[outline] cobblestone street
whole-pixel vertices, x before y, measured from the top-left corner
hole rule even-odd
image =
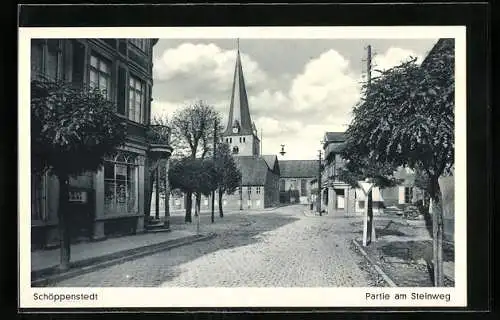
[[[352,251],[350,243],[355,235],[355,231],[350,224],[353,219],[312,216],[304,214],[305,207],[300,205],[279,208],[275,210],[259,212],[236,212],[227,214],[222,220],[218,216],[214,225],[210,223],[209,216],[203,215],[200,228],[201,232],[217,232],[217,238],[176,248],[110,267],[62,281],[56,286],[77,287],[149,287],[153,286],[174,287],[232,287],[349,287],[370,286],[369,274],[358,266],[362,258]],[[196,227],[196,223],[188,225],[172,224],[173,229],[192,229]]]

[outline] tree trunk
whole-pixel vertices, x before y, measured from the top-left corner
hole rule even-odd
[[[192,221],[191,211],[192,205],[192,192],[186,192],[185,195],[186,198],[185,203],[185,222],[187,222],[191,223]]]
[[[215,207],[214,209],[215,203],[215,191],[216,190],[212,191],[211,198],[211,221],[213,224],[215,220],[214,215],[215,217]]]
[[[438,180],[438,177],[431,177],[431,186],[432,208],[431,208],[433,235],[433,264],[434,282],[434,286],[439,287],[444,286],[443,256],[443,219],[442,200],[442,196]]]
[[[168,179],[169,162],[167,158],[165,165],[165,201],[164,205],[165,215],[165,219],[164,224],[166,228],[169,228],[170,224],[170,212],[169,208],[170,202],[169,204],[170,198],[170,187]]]
[[[58,224],[60,247],[60,262],[59,269],[62,271],[68,270],[70,266],[70,255],[71,237],[69,227],[68,218],[68,209],[69,187],[69,176],[66,174],[58,174],[59,186],[59,197],[58,220]]]
[[[219,189],[218,193],[218,197],[219,201],[218,199],[219,212],[219,216],[222,218],[224,217],[223,210],[223,205],[222,201],[223,195],[222,189]]]
[[[367,232],[369,233],[369,243],[376,241],[375,227],[373,211],[373,193],[372,189],[371,189],[368,194],[367,200],[368,212],[368,228]]]
[[[201,194],[198,192],[196,192],[195,195],[195,215],[197,218],[200,214],[200,210]]]
[[[160,209],[160,167],[158,166],[156,170],[156,176],[155,201],[155,219],[157,220],[159,219]]]

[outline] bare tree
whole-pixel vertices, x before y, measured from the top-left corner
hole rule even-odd
[[[181,157],[186,156],[192,159],[204,159],[209,156],[213,149],[213,142],[214,127],[216,122],[221,123],[219,114],[213,107],[201,101],[188,106],[175,113],[171,121],[172,135],[172,142],[177,150],[177,156]],[[191,216],[192,200],[192,192],[188,190],[185,194],[186,198],[186,207],[185,222],[192,222]],[[196,199],[195,214],[198,215],[200,207],[201,193],[196,192]]]

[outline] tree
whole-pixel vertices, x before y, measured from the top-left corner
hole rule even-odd
[[[171,122],[172,132],[172,142],[175,146],[180,158],[186,157],[204,159],[209,156],[212,149],[214,129],[215,123],[221,123],[220,116],[213,107],[201,102],[185,107],[174,115]],[[192,191],[186,191],[185,195],[187,199],[185,219],[186,222],[192,222],[191,213],[191,204]],[[198,206],[201,199],[201,195],[198,191],[196,194],[196,202]]]
[[[358,154],[356,152],[357,145],[348,137],[340,154],[345,163],[337,171],[338,179],[347,183],[352,187],[355,188],[359,187],[359,181],[363,181],[368,178],[371,183],[376,187],[382,189],[395,186],[400,182],[394,175],[395,169],[391,164],[387,163],[373,162],[368,158]],[[371,229],[370,241],[374,241],[375,237],[375,228],[373,216],[373,187],[367,194],[366,204],[368,213],[368,223],[366,232]]]
[[[217,146],[215,161],[215,168],[219,177],[219,183],[217,188],[218,194],[219,214],[222,219],[223,215],[223,209],[222,200],[223,194],[232,194],[239,188],[241,180],[241,173],[236,164],[233,157],[232,157],[230,149],[228,145],[224,143],[218,143]]]
[[[69,268],[70,254],[70,237],[68,217],[69,178],[86,172],[96,171],[102,166],[105,156],[114,152],[118,147],[124,143],[126,136],[126,124],[114,113],[115,105],[105,97],[102,92],[97,89],[75,86],[61,81],[55,82],[44,80],[31,80],[31,142],[32,170],[39,173],[49,170],[58,177],[59,185],[59,196],[58,223],[61,253],[60,262],[60,269],[65,270]]]
[[[211,191],[216,189],[219,183],[218,175],[213,161],[208,159],[193,159],[190,157],[186,157],[178,161],[173,162],[168,174],[170,184],[173,188],[177,188],[187,194],[197,193],[205,195],[209,195]],[[199,214],[199,205],[198,202],[195,206],[196,213]],[[189,196],[187,199],[189,206],[191,206],[191,199]]]
[[[346,133],[356,146],[356,152],[365,156],[371,161],[424,169],[428,179],[428,187],[429,195],[432,200],[434,268],[434,282],[436,286],[442,286],[444,281],[442,259],[443,220],[442,213],[442,196],[438,181],[439,177],[450,172],[454,162],[454,43],[452,39],[440,39],[420,67],[413,59],[398,66],[382,72],[380,76],[373,79],[367,90],[366,98],[354,108],[352,121]]]

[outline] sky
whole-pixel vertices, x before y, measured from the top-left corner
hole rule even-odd
[[[325,131],[344,131],[350,122],[352,109],[360,99],[361,82],[366,78],[367,46],[371,44],[374,70],[390,68],[414,56],[421,62],[438,39],[421,39],[240,39],[239,44],[251,115],[262,138],[262,153],[277,155],[283,160],[302,159],[316,159]],[[236,39],[160,39],[153,49],[153,90],[152,115],[171,118],[175,111],[200,99],[220,112],[226,124],[229,108],[237,45]],[[286,151],[285,156],[278,155],[283,143]]]

